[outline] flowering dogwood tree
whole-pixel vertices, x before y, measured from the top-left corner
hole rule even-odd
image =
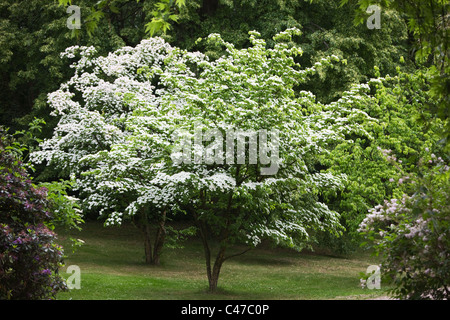
[[[210,291],[216,290],[222,264],[225,260],[242,252],[230,251],[234,245],[256,246],[265,238],[299,250],[311,242],[311,229],[340,234],[339,215],[320,202],[318,196],[324,188],[341,188],[346,177],[314,170],[319,154],[324,154],[347,134],[356,131],[367,134],[359,124],[370,119],[365,113],[351,108],[351,98],[359,99],[365,94],[366,86],[358,86],[343,99],[329,105],[318,104],[312,93],[299,90],[309,75],[339,59],[330,56],[309,69],[303,69],[294,60],[302,51],[291,42],[292,37],[300,34],[299,30],[291,29],[274,36],[276,45],[270,50],[256,32],[250,34],[251,47],[239,50],[216,34],[210,35],[206,41],[225,48],[225,55],[211,62],[204,54],[188,52],[172,47],[159,38],[146,39],[134,48],[123,48],[105,57],[93,58],[93,48],[71,48],[65,53],[71,57],[76,49],[81,49],[81,58],[75,66],[75,76],[49,97],[49,102],[61,119],[52,138],[44,142],[41,151],[34,154],[35,161],[47,161],[76,176],[80,190],[85,194],[85,206],[98,208],[107,217],[106,224],[120,224],[126,218],[130,218],[144,230],[148,262],[158,262],[164,239],[166,214],[185,213],[193,219],[203,244]],[[156,236],[151,257],[150,226],[156,226]],[[212,241],[219,246],[213,262]]]

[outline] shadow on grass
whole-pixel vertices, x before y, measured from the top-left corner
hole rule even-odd
[[[360,289],[358,272],[363,271],[372,262],[364,255],[358,255],[346,262],[346,257],[331,256],[308,252],[301,253],[286,249],[278,249],[262,246],[226,261],[223,266],[217,291],[213,293],[209,293],[203,249],[199,240],[191,239],[184,243],[185,249],[164,249],[160,266],[153,266],[145,263],[143,244],[140,232],[132,226],[106,229],[99,223],[85,225],[79,237],[87,242],[73,254],[68,253],[67,265],[73,264],[81,266],[82,289],[62,294],[60,299],[154,299],[158,300],[173,299],[200,299],[215,300],[224,299],[228,300],[243,299],[255,300],[276,299],[331,299],[348,296],[354,298],[367,292]],[[238,246],[229,250],[228,254],[232,255],[244,251],[246,247]]]

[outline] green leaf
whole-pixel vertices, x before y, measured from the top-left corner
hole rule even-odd
[[[116,7],[112,5],[108,8],[110,8],[111,12],[118,14],[120,13],[120,12],[119,8]]]
[[[185,2],[187,0],[176,0],[176,6],[178,6],[180,8],[185,6],[186,5]]]
[[[72,5],[71,0],[58,0],[59,4],[59,6],[67,6],[68,4],[71,5],[71,3]]]
[[[171,19],[173,21],[178,22],[179,16],[174,14],[170,15],[169,14],[169,19]]]

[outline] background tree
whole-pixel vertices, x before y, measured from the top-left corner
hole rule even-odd
[[[375,121],[365,128],[370,133],[372,137],[354,135],[348,136],[347,140],[340,144],[332,151],[333,157],[324,158],[318,169],[339,173],[345,173],[348,177],[348,182],[345,189],[338,193],[326,191],[325,196],[330,207],[341,213],[341,222],[346,228],[344,236],[337,239],[324,235],[320,242],[321,247],[333,248],[336,252],[356,249],[361,241],[357,229],[368,210],[387,199],[403,194],[405,188],[405,184],[396,184],[400,173],[379,155],[378,148],[392,150],[403,165],[404,170],[412,174],[417,174],[417,163],[426,147],[445,158],[443,143],[439,143],[445,125],[444,121],[430,111],[426,105],[430,106],[439,102],[430,93],[429,76],[422,71],[418,71],[413,74],[401,72],[395,76],[372,79],[365,91],[358,99],[351,98],[353,108],[358,108],[368,114]]]
[[[46,95],[58,88],[59,83],[67,80],[71,77],[66,60],[61,60],[59,55],[70,45],[94,45],[102,55],[126,45],[135,46],[150,33],[151,24],[156,15],[172,26],[163,37],[173,45],[190,50],[215,53],[201,43],[195,44],[196,39],[218,32],[228,41],[240,48],[250,45],[247,36],[248,31],[257,30],[269,45],[273,45],[272,37],[278,32],[290,27],[302,28],[305,36],[299,39],[305,54],[299,60],[307,68],[325,56],[334,54],[349,61],[347,66],[339,65],[317,75],[309,88],[323,102],[334,100],[354,82],[365,82],[374,74],[373,66],[378,64],[382,75],[394,72],[396,64],[401,56],[408,57],[408,46],[405,33],[406,28],[400,18],[394,15],[383,15],[384,28],[375,32],[362,26],[356,28],[347,17],[352,11],[348,6],[340,7],[328,1],[267,1],[263,7],[256,1],[205,1],[195,0],[186,2],[146,0],[136,1],[114,0],[80,0],[75,4],[81,8],[81,29],[69,30],[65,24],[69,15],[65,9],[72,2],[65,0],[51,2],[2,0],[0,4],[2,53],[0,64],[2,69],[1,121],[13,129],[23,129],[34,116],[46,119],[49,129],[44,129],[43,136],[48,135],[57,121],[47,116],[50,112],[46,103]],[[158,32],[155,28],[155,35],[163,35]]]
[[[114,7],[103,8],[104,12],[108,12],[112,15],[97,25],[94,13],[100,10],[95,10],[97,1],[85,0],[77,1],[77,5],[81,8],[82,27],[76,35],[73,30],[67,28],[67,20],[70,15],[66,12],[66,8],[55,1],[46,1],[34,0],[28,1],[0,0],[0,7],[0,56],[0,74],[0,122],[14,130],[25,129],[34,117],[43,118],[47,123],[40,137],[48,136],[56,123],[55,118],[49,116],[50,112],[47,102],[47,94],[57,89],[60,83],[68,80],[71,76],[70,65],[67,60],[61,59],[60,55],[67,47],[75,45],[95,45],[102,55],[126,45],[136,45],[145,35],[144,25],[145,17],[142,13],[143,5],[134,1],[120,1],[121,12],[117,12]]]
[[[450,41],[450,19],[449,8],[450,2],[447,0],[439,0],[412,2],[405,0],[379,0],[375,1],[363,0],[354,1],[342,0],[341,5],[348,3],[357,4],[356,14],[354,20],[355,24],[359,24],[363,22],[366,15],[365,11],[368,6],[372,4],[379,4],[381,8],[393,9],[403,15],[408,27],[409,35],[414,39],[415,59],[417,63],[429,67],[428,71],[431,85],[430,92],[439,102],[438,104],[430,105],[430,110],[446,122],[446,129],[443,136],[447,143],[447,151],[450,145],[448,143],[450,132],[449,112],[450,98],[450,65],[449,63],[450,51],[449,45]]]
[[[1,87],[0,94],[1,103],[0,116],[1,123],[9,126],[13,129],[26,128],[27,124],[34,116],[28,117],[23,128],[12,120],[28,115],[36,102],[36,107],[42,107],[42,103],[45,99],[46,93],[57,88],[57,83],[63,79],[65,74],[59,55],[58,48],[61,50],[71,44],[70,40],[60,36],[64,34],[62,20],[65,14],[54,2],[30,1],[19,1],[1,0],[0,5],[0,15],[1,19],[0,28],[1,41],[0,52]],[[60,26],[56,21],[61,21]]]

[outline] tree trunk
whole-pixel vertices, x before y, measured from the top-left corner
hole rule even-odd
[[[202,223],[203,222],[197,221],[203,246],[204,248],[206,266],[207,276],[208,278],[208,282],[211,283],[211,276],[212,278],[211,269],[211,257],[210,250],[207,239],[206,229]]]
[[[204,250],[207,274],[209,286],[209,292],[214,293],[218,287],[218,283],[221,267],[225,260],[225,256],[226,246],[221,246],[215,260],[213,268],[211,268],[211,252],[208,241],[208,235],[207,228],[204,222],[200,220],[198,216],[194,210],[191,210],[192,213],[196,222],[199,231],[203,246]]]
[[[226,249],[225,247],[221,247],[216,257],[216,258],[212,272],[212,273],[208,280],[209,280],[209,291],[212,293],[216,291],[218,284],[219,277],[221,268],[223,263],[225,260],[225,253]]]
[[[144,235],[145,258],[146,263],[149,264],[153,264],[152,248],[151,239],[151,234],[150,225],[147,224],[142,227],[142,228]]]
[[[152,228],[144,211],[141,211],[139,215],[136,215],[133,220],[134,224],[142,231],[144,236],[144,240],[145,260],[146,264],[160,265],[160,258],[164,244],[165,240],[166,232],[165,226],[166,218],[166,211],[164,210],[161,214],[159,219],[157,228],[154,240],[152,240]]]
[[[160,265],[160,258],[162,251],[165,239],[166,232],[165,227],[166,216],[166,212],[165,209],[160,220],[157,232],[155,238],[153,257],[153,264],[156,265]]]

